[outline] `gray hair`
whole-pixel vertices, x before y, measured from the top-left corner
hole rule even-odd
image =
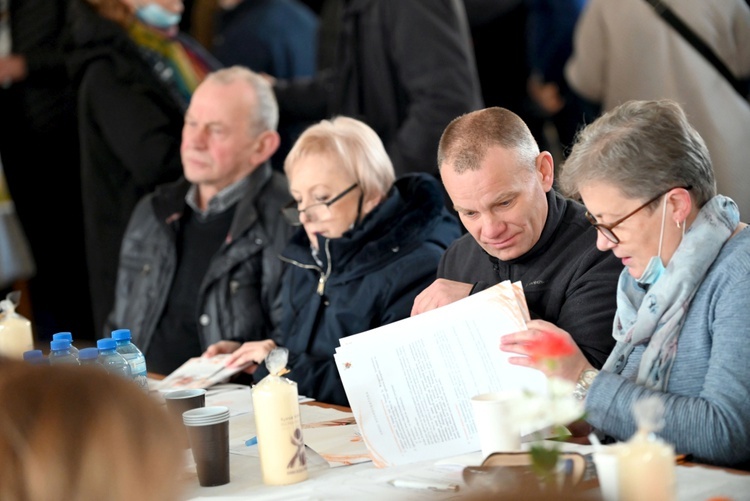
[[[440,170],[446,162],[452,163],[454,170],[459,174],[467,170],[478,170],[487,151],[491,147],[496,146],[515,151],[520,165],[526,167],[532,172],[535,168],[535,162],[540,152],[537,142],[523,120],[510,110],[499,107],[491,107],[461,115],[450,122],[442,134],[438,147],[437,163]]]
[[[386,195],[395,181],[395,173],[393,165],[380,138],[375,131],[363,122],[349,117],[340,116],[329,120],[323,120],[307,128],[296,141],[286,158],[284,164],[284,170],[288,177],[293,171],[298,160],[311,155],[318,154],[327,155],[354,178],[362,191],[365,200],[371,195]]]
[[[277,101],[272,87],[268,80],[259,74],[241,65],[236,65],[221,69],[208,74],[205,79],[227,85],[239,80],[246,82],[254,91],[257,105],[252,107],[249,121],[252,133],[258,133],[269,130],[277,130],[279,119],[279,110]]]
[[[674,101],[665,99],[648,101],[628,101],[603,115],[579,132],[570,154],[564,163],[559,181],[562,191],[568,196],[577,197],[581,186],[591,182],[605,182],[617,186],[626,197],[637,199],[646,199],[655,197],[671,188],[692,186],[691,197],[699,208],[716,194],[716,186],[710,156],[704,141],[695,129],[690,125],[682,108]]]

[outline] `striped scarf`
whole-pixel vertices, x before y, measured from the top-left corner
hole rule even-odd
[[[170,36],[163,32],[149,27],[137,20],[131,24],[128,30],[130,37],[139,48],[144,59],[149,63],[158,79],[168,86],[173,96],[182,109],[186,110],[193,92],[208,73],[220,68],[221,64],[204,48],[196,41],[184,34],[179,33],[174,36]]]

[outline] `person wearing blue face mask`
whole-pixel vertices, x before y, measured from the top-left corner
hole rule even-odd
[[[673,100],[628,101],[597,119],[580,133],[561,173],[561,188],[570,195],[579,194],[587,208],[589,220],[599,232],[597,248],[611,251],[625,266],[617,286],[617,309],[612,331],[617,344],[599,373],[578,352],[561,360],[554,368],[530,361],[526,344],[541,331],[566,332],[549,322],[535,320],[527,324],[527,330],[502,337],[501,350],[513,353],[510,363],[532,367],[576,383],[574,395],[585,401],[586,423],[605,439],[626,440],[637,430],[632,405],[643,397],[660,396],[665,406],[664,425],[658,436],[673,445],[677,453],[692,454],[698,462],[744,468],[750,461],[750,365],[750,344],[747,339],[750,311],[746,304],[750,289],[750,234],[733,199],[717,194],[713,168],[706,144],[688,121],[682,108]]]
[[[184,115],[195,89],[208,73],[222,66],[205,48],[178,28],[184,9],[182,0],[70,0],[68,29],[66,37],[69,73],[74,77],[78,92],[78,126],[81,148],[81,184],[84,213],[84,238],[96,337],[110,335],[103,323],[113,306],[120,245],[131,214],[140,198],[160,184],[178,179],[182,173],[179,150]]]
[[[166,29],[174,27],[178,25],[181,19],[181,14],[183,7],[181,2],[171,2],[173,8],[178,7],[180,12],[175,12],[171,11],[157,3],[149,3],[141,6],[136,9],[136,14],[139,19],[145,23],[151,26],[162,29]]]

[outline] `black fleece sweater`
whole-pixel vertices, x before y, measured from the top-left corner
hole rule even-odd
[[[502,261],[487,254],[468,233],[452,244],[443,255],[437,273],[438,277],[473,284],[472,294],[506,280],[521,281],[532,318],[539,318],[551,322],[570,333],[592,365],[600,369],[615,344],[612,334],[613,321],[616,308],[616,287],[623,265],[611,252],[601,252],[596,247],[596,231],[584,216],[585,208],[579,203],[565,198],[551,189],[547,196],[549,211],[540,239],[527,253],[513,260]]]

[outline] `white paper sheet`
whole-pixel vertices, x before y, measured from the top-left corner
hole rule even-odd
[[[343,339],[334,356],[354,415],[376,465],[382,467],[462,454],[480,449],[469,398],[479,393],[519,388],[542,392],[546,389],[546,378],[542,373],[532,369],[511,365],[507,361],[510,355],[499,350],[500,336],[525,328],[524,314],[510,283],[505,282],[459,301],[434,310]]]

